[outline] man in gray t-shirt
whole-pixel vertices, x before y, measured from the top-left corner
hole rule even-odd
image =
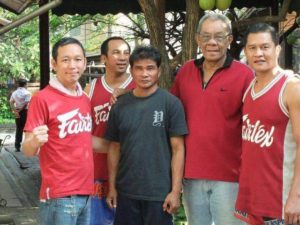
[[[131,73],[136,85],[134,90],[120,97],[115,105],[111,109],[105,136],[111,142],[108,154],[109,184],[109,193],[107,197],[107,202],[110,207],[116,207],[115,225],[140,225],[153,224],[168,225],[172,224],[172,214],[179,208],[184,164],[184,135],[188,133],[182,104],[176,97],[159,88],[157,83],[160,73],[161,56],[158,50],[152,47],[141,46],[135,49],[130,57]]]

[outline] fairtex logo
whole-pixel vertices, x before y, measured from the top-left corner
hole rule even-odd
[[[260,144],[260,147],[268,147],[272,145],[273,141],[273,136],[275,128],[273,125],[269,131],[266,130],[264,124],[263,126],[259,120],[254,124],[251,124],[249,117],[248,119],[248,114],[247,114],[243,116],[242,139],[244,139],[243,140],[252,142],[258,144]]]
[[[97,106],[94,107],[95,117],[95,122],[98,126],[100,123],[101,122],[106,122],[108,120],[109,114],[111,107],[109,103],[105,103],[105,104]]]
[[[65,138],[67,134],[76,134],[82,132],[90,132],[92,127],[92,121],[91,117],[89,113],[88,112],[86,116],[84,116],[79,112],[79,108],[69,112],[58,116],[57,119],[62,123],[57,127],[60,129],[59,136],[61,138]]]

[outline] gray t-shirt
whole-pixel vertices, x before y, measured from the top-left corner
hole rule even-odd
[[[175,136],[180,136],[188,134],[183,107],[179,99],[162,89],[158,88],[154,93],[149,96],[141,98],[135,96],[130,92],[120,97],[115,105],[111,109],[106,131],[105,138],[111,141],[120,142],[121,148],[121,153],[116,183],[118,192],[130,198],[142,200],[157,201],[163,201],[171,189],[171,163],[172,153],[170,143],[170,137]]]

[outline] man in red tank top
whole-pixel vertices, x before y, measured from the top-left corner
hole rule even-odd
[[[93,157],[94,159],[94,193],[92,198],[91,219],[90,225],[112,225],[114,218],[114,210],[110,209],[106,204],[108,172],[107,169],[107,151],[108,141],[102,138],[105,132],[108,118],[111,106],[110,103],[110,99],[115,89],[119,88],[124,89],[134,89],[134,83],[131,76],[127,71],[129,63],[130,47],[128,43],[121,37],[110,37],[103,42],[101,46],[101,60],[105,65],[105,75],[92,81],[85,89],[91,100],[93,125],[92,134],[98,138],[98,142],[97,151],[95,146]]]
[[[273,224],[283,224],[287,225],[300,223],[300,159],[299,155],[300,131],[300,81],[298,77],[290,72],[282,70],[278,64],[278,60],[280,49],[277,35],[275,29],[269,25],[264,23],[259,23],[250,27],[246,35],[245,44],[245,52],[248,64],[254,69],[256,76],[244,95],[242,137],[243,141],[242,146],[242,160],[240,177],[239,181],[240,185],[236,205],[236,211],[235,215],[240,219],[252,225]]]

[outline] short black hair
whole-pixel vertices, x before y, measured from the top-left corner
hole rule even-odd
[[[26,79],[22,79],[22,78],[18,80],[18,86],[21,87],[25,87],[27,84],[27,80]]]
[[[248,36],[251,34],[256,33],[269,33],[271,36],[272,40],[276,46],[277,45],[279,44],[279,39],[278,34],[274,27],[266,23],[258,23],[256,24],[250,25],[246,31],[244,38],[244,45],[246,45],[248,40]]]
[[[155,48],[151,46],[142,45],[135,48],[129,58],[129,61],[131,68],[135,62],[139,60],[148,59],[155,61],[153,62],[156,62],[157,67],[160,67],[161,63],[161,55],[158,49]]]
[[[130,53],[131,51],[131,50],[130,46],[127,41],[123,38],[118,36],[114,36],[112,37],[111,37],[105,40],[102,44],[100,48],[101,54],[102,55],[103,55],[107,56],[108,50],[108,46],[110,41],[115,40],[120,40],[127,44],[129,51]]]
[[[70,37],[65,37],[61,39],[55,43],[52,49],[52,57],[55,61],[57,59],[58,53],[58,48],[64,46],[71,44],[75,44],[79,46],[82,50],[85,58],[86,55],[85,50],[83,46],[80,41],[74,38]]]

